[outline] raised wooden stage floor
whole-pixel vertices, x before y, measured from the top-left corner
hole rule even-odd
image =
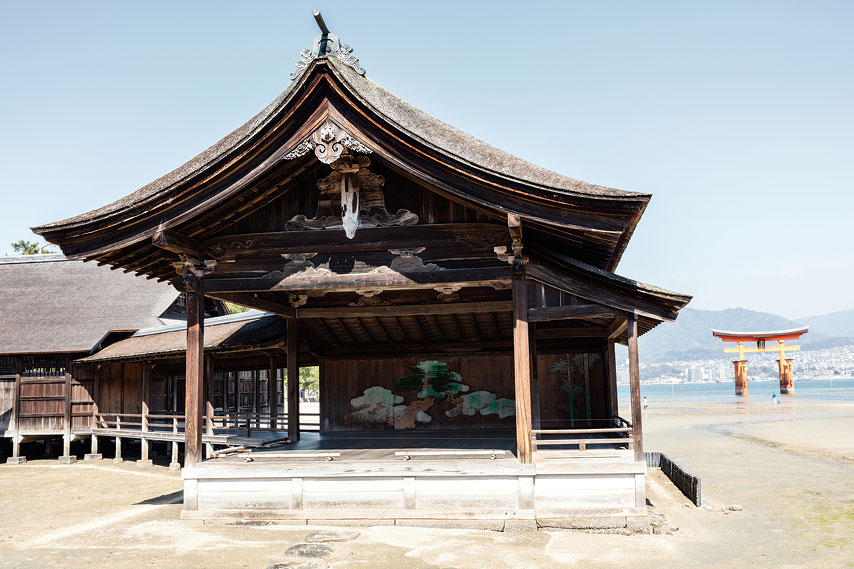
[[[644,482],[645,464],[634,462],[629,451],[617,448],[606,455],[595,452],[531,464],[520,464],[515,457],[515,437],[511,431],[456,432],[421,432],[385,432],[331,435],[303,434],[301,442],[233,454],[184,469],[185,499],[183,518],[216,521],[261,521],[385,520],[530,520],[546,526],[563,520],[575,524],[580,520],[637,521],[646,519]]]

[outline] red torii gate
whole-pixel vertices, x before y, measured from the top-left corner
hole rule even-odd
[[[808,326],[796,329],[770,332],[734,332],[720,331],[712,329],[713,336],[721,338],[723,342],[738,342],[738,348],[725,348],[724,353],[738,353],[738,360],[734,361],[735,389],[736,395],[748,396],[745,353],[753,353],[780,352],[778,361],[780,388],[781,394],[794,394],[794,383],[792,367],[793,360],[785,357],[787,351],[799,351],[801,346],[791,346],[784,343],[788,340],[798,340],[800,336],[808,332]],[[756,342],[757,348],[744,348],[744,342]],[[766,341],[778,341],[777,346],[766,347]]]

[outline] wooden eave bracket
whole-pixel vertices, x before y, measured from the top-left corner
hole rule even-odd
[[[522,252],[523,247],[522,242],[522,227],[521,218],[519,214],[508,213],[508,229],[511,239],[511,253],[508,253],[508,248],[505,246],[497,246],[493,249],[499,260],[506,262],[512,265],[516,259],[520,259],[523,264],[527,264],[529,260]]]
[[[205,249],[200,242],[176,232],[168,229],[160,229],[152,237],[152,244],[161,249],[178,254],[201,259],[205,257],[206,253]]]

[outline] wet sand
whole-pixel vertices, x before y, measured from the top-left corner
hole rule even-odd
[[[705,567],[731,569],[735,567],[854,567],[854,403],[786,400],[783,406],[760,400],[707,404],[657,399],[644,414],[646,450],[666,453],[693,474],[701,476],[706,509],[693,507],[656,468],[649,471],[646,490],[654,515],[679,528],[673,535],[617,535],[564,531],[512,532],[394,527],[359,527],[357,538],[323,545],[323,557],[303,558],[288,548],[302,543],[315,528],[287,526],[245,527],[212,527],[179,520],[181,479],[160,467],[139,471],[131,463],[58,466],[55,461],[39,460],[24,466],[0,466],[0,548],[0,567],[110,567],[240,567],[264,569],[277,562],[303,562],[291,567],[422,567],[511,569],[549,567],[618,568]],[[723,512],[721,506],[742,505],[743,511]]]

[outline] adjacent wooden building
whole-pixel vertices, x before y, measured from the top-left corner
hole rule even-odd
[[[0,257],[0,288],[3,292],[0,313],[0,436],[12,440],[12,462],[21,461],[19,444],[23,441],[61,437],[64,441],[62,458],[71,461],[69,446],[76,433],[91,428],[93,408],[94,376],[90,373],[75,370],[72,362],[140,329],[181,321],[185,316],[178,292],[173,288],[94,265],[68,260],[61,254]]]
[[[662,322],[673,321],[691,297],[620,277],[614,272],[651,196],[586,183],[541,168],[492,147],[423,113],[368,79],[349,48],[325,31],[303,52],[290,86],[260,114],[188,163],[122,199],[93,212],[33,229],[73,258],[95,262],[171,284],[187,297],[185,517],[239,519],[421,518],[562,520],[579,517],[632,519],[645,517],[643,448],[638,381],[638,336]],[[282,339],[287,373],[288,446],[243,457],[202,461],[206,384],[204,298],[236,302],[275,314],[287,321]],[[298,368],[309,363],[320,365],[320,435],[305,435],[299,428]],[[631,417],[619,416],[615,377],[614,342],[628,343],[632,394]]]

